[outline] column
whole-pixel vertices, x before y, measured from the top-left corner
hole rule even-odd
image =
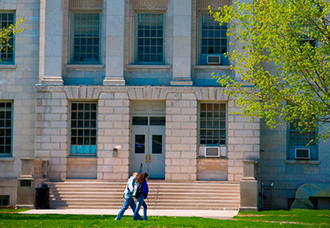
[[[52,1],[40,0],[40,35],[39,70],[39,77],[41,84],[52,85],[63,85],[62,72],[62,65],[63,34],[63,0],[50,0]]]
[[[124,74],[124,49],[125,15],[125,1],[111,0],[106,1],[106,57],[105,64],[106,68],[105,73],[105,78],[102,85],[125,85]]]
[[[192,85],[191,76],[191,45],[192,7],[192,0],[174,0],[173,3],[173,77],[170,85],[181,85],[190,86]]]

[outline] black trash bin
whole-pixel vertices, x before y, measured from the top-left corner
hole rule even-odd
[[[36,189],[36,209],[49,209],[50,207],[49,190],[48,184],[42,183],[41,184],[40,183]]]

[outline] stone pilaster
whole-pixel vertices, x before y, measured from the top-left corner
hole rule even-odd
[[[229,101],[228,104],[228,181],[240,181],[243,177],[243,160],[258,160],[260,157],[260,122],[259,118],[255,118],[250,122],[248,117],[243,119],[240,115],[234,115],[230,113],[239,111],[234,101]]]
[[[166,156],[165,160],[166,164],[166,180],[196,180],[197,176],[197,134],[197,101],[194,93],[174,92],[168,94],[166,102]]]
[[[125,22],[125,1],[111,0],[107,0],[106,3],[106,55],[105,65],[106,67],[105,74],[105,78],[103,81],[103,85],[125,85],[124,74],[124,44]]]
[[[48,178],[55,180],[66,179],[67,171],[67,160],[68,154],[67,150],[68,146],[67,144],[68,136],[68,117],[67,98],[64,91],[45,91],[41,92],[37,87],[36,102],[37,102],[36,111],[36,149],[35,156],[41,159],[49,159],[49,169]]]
[[[129,148],[130,142],[129,135],[130,131],[129,116],[129,103],[128,94],[124,92],[102,92],[99,97],[98,134],[98,151],[97,174],[97,179],[114,180],[120,180],[127,179],[129,171]],[[115,156],[112,149],[117,148],[117,153]]]
[[[39,62],[39,80],[41,84],[52,85],[63,85],[62,72],[62,68],[63,64],[62,61],[63,49],[62,51],[63,45],[63,0],[54,0],[50,1],[42,0],[40,2],[40,39]]]
[[[170,85],[185,86],[192,86],[191,75],[191,45],[192,23],[192,0],[174,0],[173,3],[173,78]]]

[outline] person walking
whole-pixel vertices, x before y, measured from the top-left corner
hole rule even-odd
[[[138,184],[142,185],[142,194],[138,197],[137,198],[137,205],[133,216],[133,220],[139,220],[139,211],[142,205],[143,207],[143,220],[147,220],[147,204],[143,201],[148,197],[148,193],[149,191],[147,181],[148,177],[148,173],[144,173],[140,175],[139,175],[136,181],[137,182],[136,185]]]
[[[135,203],[132,195],[135,183],[135,180],[138,175],[137,171],[136,173],[135,171],[130,178],[128,180],[125,190],[123,194],[123,198],[125,201],[123,206],[119,212],[115,220],[120,220],[123,215],[128,208],[130,206],[134,214],[136,209],[136,205]],[[142,219],[140,215],[138,214],[135,216],[140,220]]]

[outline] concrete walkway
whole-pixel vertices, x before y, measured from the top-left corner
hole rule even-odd
[[[232,219],[236,214],[237,216],[238,211],[224,210],[148,210],[148,216],[160,216],[183,217],[202,217],[206,218],[227,219]],[[110,209],[39,209],[35,209],[27,211],[20,213],[27,214],[71,214],[102,215],[115,215],[119,212],[120,208],[118,210]],[[124,215],[133,215],[132,210],[128,209]]]

